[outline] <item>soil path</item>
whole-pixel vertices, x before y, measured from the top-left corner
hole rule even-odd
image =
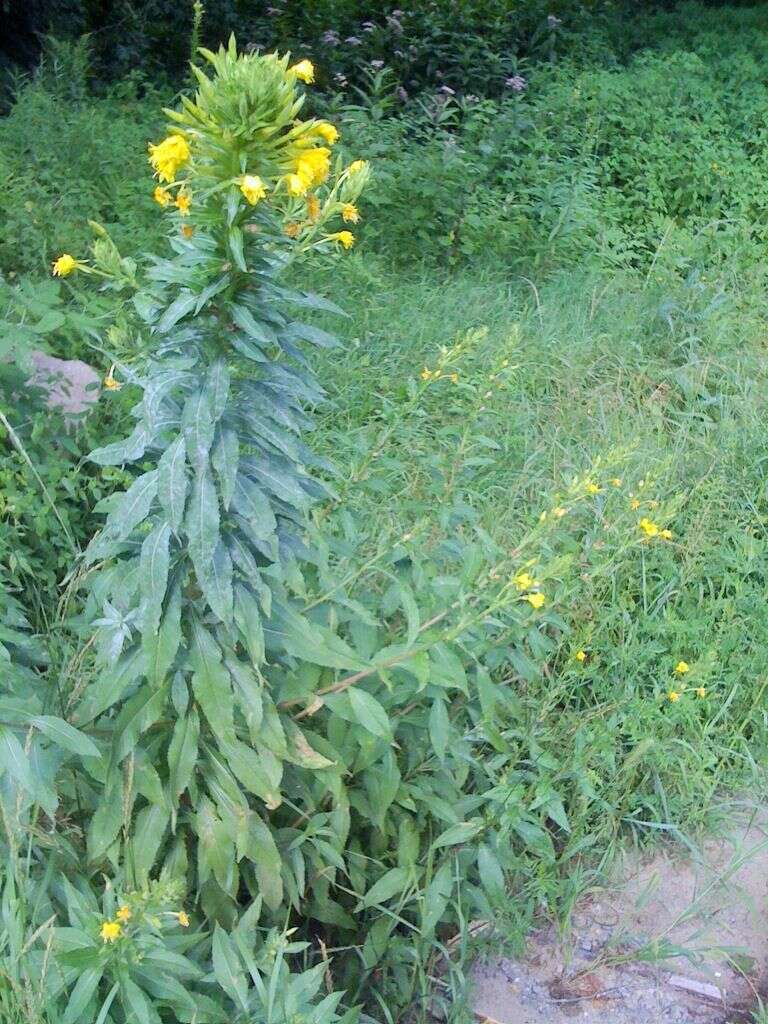
[[[759,996],[768,993],[768,810],[748,824],[728,825],[720,838],[707,840],[696,855],[664,852],[648,860],[626,859],[617,874],[623,881],[580,903],[572,917],[570,934],[561,940],[550,926],[533,934],[524,959],[489,958],[474,968],[474,1006],[476,1018],[500,1024],[622,1024],[720,1024],[750,1021]]]

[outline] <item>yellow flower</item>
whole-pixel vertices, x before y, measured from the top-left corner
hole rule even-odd
[[[182,910],[177,915],[178,922],[180,926],[185,928],[189,926],[190,920],[186,912]]]
[[[615,487],[621,487],[623,483],[623,479],[616,477],[611,479],[611,484]]]
[[[600,487],[592,481],[587,482],[585,489],[588,494],[593,495],[600,493]]]
[[[66,277],[74,271],[78,266],[77,261],[70,255],[65,253],[59,256],[53,264],[52,272],[54,276]]]
[[[102,926],[100,931],[100,935],[103,941],[112,943],[122,935],[122,927],[119,921],[115,920],[116,921],[105,921]]]
[[[310,84],[314,82],[314,67],[311,61],[307,59],[303,59],[289,69],[289,71],[306,84]]]
[[[695,692],[699,698],[704,698],[706,695],[706,688],[702,686],[695,688]]]
[[[191,194],[184,192],[180,192],[176,199],[175,204],[182,216],[188,216],[191,204]]]
[[[673,539],[673,534],[671,530],[667,529],[660,530],[660,535],[664,540],[669,540]]]
[[[657,536],[659,533],[659,529],[657,525],[647,518],[642,518],[639,522],[639,528],[644,532],[646,536],[651,537]]]
[[[162,186],[158,185],[154,190],[153,195],[153,200],[163,207],[168,206],[172,201],[172,197],[170,192]]]
[[[126,905],[122,905],[116,913],[116,917],[119,921],[124,923],[131,919],[132,915],[130,908]]]
[[[358,223],[359,219],[359,212],[355,205],[350,203],[343,204],[341,212],[344,222]]]
[[[564,517],[567,513],[569,509],[562,507],[558,506],[553,509],[552,513],[556,518],[560,518]]]
[[[450,380],[453,384],[457,384],[459,380],[459,376],[458,373],[454,372],[449,375]]]
[[[349,175],[355,175],[365,170],[368,165],[367,161],[363,160],[354,160],[349,166],[347,170]]]
[[[318,198],[314,195],[307,196],[307,215],[310,221],[314,223],[317,221],[320,215],[321,207]]]
[[[576,660],[582,663],[586,660],[587,656],[586,652],[584,650],[580,650],[576,652],[575,657]]]
[[[670,690],[668,693],[668,697],[670,701],[674,703],[678,701],[680,697],[680,693],[674,690]]]
[[[296,197],[305,195],[311,183],[307,181],[304,177],[297,173],[290,173],[285,178],[286,186],[290,195]]]
[[[684,660],[679,661],[674,670],[676,674],[681,676],[686,674],[690,671],[690,666]]]
[[[335,126],[327,122],[320,122],[314,126],[314,131],[318,134],[330,145],[336,143],[339,137],[339,132]]]
[[[330,237],[341,243],[345,250],[349,250],[354,243],[354,236],[350,231],[344,230]]]
[[[531,594],[526,595],[524,599],[529,602],[534,609],[540,609],[545,603],[545,595],[539,592],[536,592]]]
[[[155,172],[161,181],[173,182],[179,168],[190,159],[190,146],[182,135],[171,135],[157,145],[149,144],[149,160]]]
[[[307,189],[312,185],[321,184],[328,176],[330,169],[330,150],[325,147],[315,147],[302,153],[297,161],[296,173],[306,184]]]
[[[113,391],[119,390],[122,386],[122,385],[113,375],[111,370],[110,373],[105,377],[103,382],[105,389]]]
[[[285,225],[283,230],[286,235],[291,238],[296,238],[301,230],[301,225],[295,222],[290,222]]]
[[[513,583],[519,591],[530,589],[535,585],[535,581],[529,573],[525,572],[521,572],[513,578]]]
[[[240,190],[250,205],[255,205],[266,196],[266,188],[264,182],[259,176],[249,175],[244,175],[240,182]]]
[[[190,225],[184,224],[181,228],[181,232],[183,236],[187,239],[191,238],[194,233],[194,228]]]
[[[630,502],[630,506],[633,511],[639,509],[641,502],[636,498],[632,498]]]

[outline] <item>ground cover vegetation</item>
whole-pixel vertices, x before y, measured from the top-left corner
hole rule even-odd
[[[116,39],[47,43],[39,69],[15,80],[0,128],[0,437],[0,775],[2,823],[0,1014],[8,1022],[387,1021],[438,1011],[463,1020],[472,921],[493,919],[509,942],[522,942],[536,914],[552,915],[565,932],[575,898],[598,881],[620,845],[685,840],[764,783],[766,635],[764,212],[765,8],[708,7],[690,3],[633,14],[613,7],[528,6],[511,28],[503,4],[466,4],[460,22],[441,4],[377,13],[368,31],[356,5],[314,5],[311,19],[280,3],[250,24],[186,12],[164,67],[148,31],[145,69],[107,81],[101,65]],[[95,365],[105,383],[90,412],[65,417],[29,379],[33,350]],[[213,41],[216,24],[280,52]],[[185,69],[191,37],[217,44]]]

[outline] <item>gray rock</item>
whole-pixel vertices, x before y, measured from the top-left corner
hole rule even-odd
[[[47,405],[52,408],[58,408],[68,416],[77,416],[86,413],[99,398],[101,386],[100,375],[90,366],[81,360],[62,360],[40,351],[33,351],[30,358],[35,369],[29,381],[30,385],[42,388],[47,394]]]

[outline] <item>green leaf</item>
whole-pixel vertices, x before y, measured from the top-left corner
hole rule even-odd
[[[230,997],[243,1010],[247,1009],[247,985],[244,972],[236,950],[230,938],[217,922],[215,926],[212,947],[212,953],[214,972],[217,981],[222,988]]]
[[[442,699],[438,698],[433,701],[429,719],[429,733],[432,746],[439,759],[444,760],[450,729],[450,722],[445,703]]]
[[[83,756],[100,757],[100,751],[93,741],[85,734],[60,718],[52,716],[34,716],[29,723],[55,742],[58,746]]]
[[[6,726],[0,726],[0,767],[6,771],[30,794],[35,794],[37,787],[29,760],[21,744],[11,729]]]
[[[257,815],[253,813],[249,815],[247,855],[253,863],[260,891],[267,906],[275,912],[283,901],[282,859],[269,826]]]
[[[408,869],[403,867],[395,867],[386,872],[366,893],[358,905],[357,911],[376,905],[385,903],[395,895],[404,891],[409,883],[410,873]]]
[[[232,772],[245,788],[265,802],[271,810],[281,804],[279,785],[282,769],[280,762],[265,759],[270,758],[269,751],[260,753],[240,741],[222,744],[222,751]],[[276,763],[277,772],[273,771]]]
[[[194,670],[192,685],[195,696],[213,731],[221,743],[233,743],[235,739],[234,730],[234,706],[232,690],[229,674],[221,662],[222,657],[220,649],[211,635],[199,621],[195,621],[193,629],[193,644],[191,652],[191,659]]]
[[[129,536],[136,526],[145,519],[157,493],[157,470],[153,470],[138,477],[125,493],[121,497],[120,504],[108,517],[105,529],[113,540],[122,540]]]
[[[485,844],[481,844],[478,849],[477,862],[479,878],[482,886],[492,899],[499,899],[505,895],[505,882],[503,872],[496,856],[490,847]]]
[[[194,309],[198,296],[186,289],[167,307],[156,328],[157,332],[161,334],[167,333],[177,322]]]
[[[437,839],[431,845],[432,850],[465,843],[483,831],[484,825],[483,821],[479,819],[475,819],[465,822],[460,822],[451,826],[439,835]]]
[[[234,598],[234,610],[235,620],[252,661],[255,666],[261,666],[265,659],[265,646],[262,619],[257,600],[250,591],[243,584],[239,584],[235,587]]]
[[[434,931],[446,912],[453,884],[453,861],[449,859],[442,863],[427,887],[425,891],[421,907],[422,912],[421,933],[423,937],[429,937]]]
[[[247,266],[244,254],[244,238],[242,230],[239,227],[231,226],[228,232],[228,241],[229,249],[235,263],[241,271],[247,272]]]
[[[233,616],[233,569],[231,557],[223,539],[219,539],[210,565],[197,574],[198,582],[214,614],[227,625],[231,624]]]
[[[139,737],[160,717],[167,698],[167,685],[158,688],[145,684],[126,702],[115,721],[113,739],[113,758],[115,763],[120,763],[134,748]]]
[[[137,817],[131,833],[131,844],[132,864],[137,884],[141,887],[145,886],[151,869],[155,861],[170,821],[169,809],[156,804],[149,804],[142,809]]]
[[[209,468],[207,464],[195,477],[185,520],[185,527],[187,532],[189,553],[198,576],[206,576],[209,572],[219,538],[220,517],[217,496]]]
[[[196,392],[186,400],[182,415],[182,429],[186,444],[186,449],[190,463],[198,473],[207,466],[209,453],[213,442],[214,434],[214,421],[211,404],[211,397],[208,391],[201,389]]]
[[[122,992],[124,1008],[127,1012],[126,1017],[133,1024],[159,1024],[161,1018],[151,1006],[142,990],[129,977],[122,977]]]
[[[181,626],[181,607],[182,601],[181,586],[178,581],[171,589],[157,634],[152,638],[144,636],[143,641],[146,652],[147,678],[150,683],[158,685],[164,682],[168,673],[172,666],[182,639]]]
[[[233,303],[230,307],[230,313],[235,324],[239,327],[251,338],[262,346],[269,347],[274,345],[276,341],[274,333],[268,325],[258,323],[251,312],[244,306]]]
[[[199,716],[193,707],[187,714],[177,720],[168,750],[169,784],[172,799],[175,804],[179,799],[191,780],[197,758],[200,727]]]
[[[230,388],[230,373],[225,361],[220,357],[211,366],[208,372],[205,387],[205,392],[212,421],[215,425],[224,413]]]
[[[225,510],[229,510],[235,490],[239,460],[239,442],[237,434],[231,429],[219,427],[212,452],[211,461],[219,482],[221,505]]]
[[[139,645],[122,655],[114,666],[101,672],[94,683],[90,686],[83,701],[75,710],[71,717],[80,725],[87,724],[118,701],[130,684],[144,672],[145,662],[144,652]]]
[[[104,466],[114,466],[135,461],[141,457],[145,452],[148,440],[147,430],[142,424],[138,424],[128,439],[110,444],[94,450],[88,456],[89,461]]]
[[[186,467],[186,449],[184,436],[180,435],[163,454],[158,463],[158,497],[163,510],[173,531],[177,534],[183,518],[188,486]]]
[[[155,640],[160,622],[163,603],[166,593],[169,568],[169,543],[172,529],[168,523],[160,522],[145,539],[142,545],[140,559],[140,589],[143,601],[142,634],[147,637]]]
[[[85,1013],[88,1006],[97,989],[103,973],[103,966],[87,968],[79,977],[72,991],[60,1024],[81,1024],[86,1020]]]
[[[276,531],[277,525],[274,513],[268,498],[262,489],[253,481],[239,472],[236,478],[233,500],[234,509],[246,519],[257,537],[270,537]]]
[[[392,732],[389,718],[385,710],[377,700],[365,690],[353,685],[349,688],[348,692],[351,708],[356,719],[362,726],[374,735],[388,740],[392,740]]]

